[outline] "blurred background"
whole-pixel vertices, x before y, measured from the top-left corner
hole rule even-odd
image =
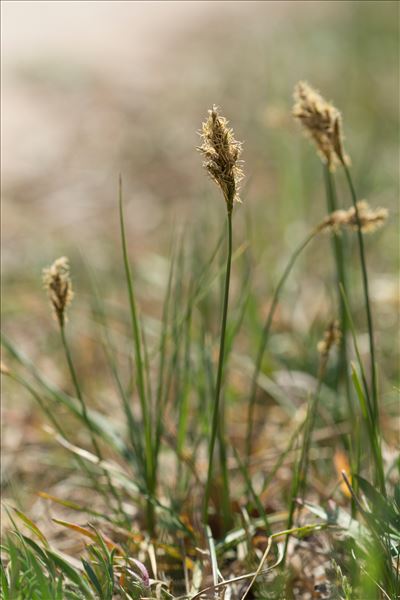
[[[386,227],[366,240],[378,344],[381,382],[387,396],[393,395],[399,357],[393,333],[398,327],[398,202],[399,194],[398,145],[399,87],[398,54],[398,2],[383,1],[207,2],[6,2],[2,2],[2,65],[3,327],[10,339],[54,379],[65,386],[65,365],[55,359],[60,347],[41,283],[41,269],[60,255],[70,256],[76,295],[70,321],[81,371],[92,374],[98,362],[86,309],[89,304],[86,263],[95,271],[103,294],[115,306],[126,306],[120,247],[117,205],[118,177],[122,173],[131,256],[137,270],[138,290],[146,317],[159,316],[172,239],[181,231],[194,231],[207,257],[224,226],[225,210],[218,189],[206,178],[197,149],[198,131],[212,104],[217,104],[230,121],[237,138],[244,141],[245,179],[242,192],[243,204],[235,213],[235,247],[250,241],[251,285],[257,305],[248,318],[249,340],[242,342],[250,355],[272,291],[293,248],[326,213],[322,165],[291,116],[293,85],[305,78],[343,112],[346,150],[351,155],[356,189],[371,205],[389,207],[391,217]],[[282,364],[306,370],[315,354],[314,323],[331,317],[337,292],[328,236],[307,251],[288,284],[280,312],[281,332],[270,342]],[[32,411],[31,401],[15,385],[5,384],[5,478],[36,487],[38,474],[31,475],[37,461],[44,461],[38,425],[42,418]],[[357,260],[352,271],[355,283],[352,293],[357,319],[363,324]],[[341,171],[337,176],[340,204],[349,207],[350,200]],[[101,405],[108,392],[98,371],[92,385],[101,389],[96,401]],[[238,294],[247,267],[243,264],[234,276],[233,298]],[[19,462],[23,446],[30,449]]]

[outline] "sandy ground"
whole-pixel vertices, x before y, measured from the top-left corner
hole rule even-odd
[[[219,86],[219,59],[204,40],[211,30],[225,36],[222,55],[226,58],[231,53],[226,44],[227,30],[230,43],[234,42],[236,29],[255,22],[254,13],[284,14],[291,3],[207,2],[23,2],[6,1],[2,5],[2,157],[3,237],[3,268],[9,273],[25,265],[29,269],[32,262],[47,260],[46,254],[56,252],[55,239],[78,245],[81,230],[86,238],[100,239],[99,229],[115,214],[116,176],[121,169],[126,177],[126,189],[133,190],[137,203],[136,218],[127,224],[136,236],[158,225],[167,202],[191,193],[184,171],[201,175],[195,151],[196,131]],[[177,153],[172,165],[166,165],[171,144]],[[168,115],[174,105],[180,107],[170,120]],[[213,91],[201,94],[206,85]],[[185,107],[185,95],[190,99]]]
[[[199,24],[228,15],[232,18],[254,8],[243,2],[22,2],[7,1],[2,3],[2,138],[3,265],[8,272],[32,258],[32,248],[44,248],[45,241],[39,231],[45,227],[47,240],[52,235],[76,242],[75,232],[77,227],[85,229],[106,218],[95,206],[104,207],[115,190],[116,173],[125,166],[123,157],[128,156],[126,163],[129,173],[138,156],[142,156],[143,164],[138,165],[136,195],[140,195],[142,172],[151,172],[151,159],[138,149],[145,143],[156,152],[156,143],[148,140],[147,132],[154,136],[154,116],[146,117],[150,112],[165,124],[165,97],[170,94],[170,82],[180,78],[182,53],[176,46],[177,40],[189,35],[193,28],[195,39],[199,34]],[[157,198],[165,183],[149,194],[147,181],[142,187],[147,189],[140,199],[141,210],[137,212],[137,229],[145,229],[160,216],[158,207],[152,208],[152,199]],[[182,71],[181,89],[185,87],[185,73]],[[199,124],[194,122],[189,125],[193,133]],[[194,132],[192,145],[196,144]]]
[[[2,9],[3,33],[2,48],[3,85],[2,90],[3,120],[3,175],[6,184],[9,177],[17,177],[36,165],[28,165],[32,157],[39,162],[46,159],[46,152],[55,153],[62,142],[61,121],[68,122],[68,115],[53,114],[34,93],[32,82],[39,70],[48,72],[50,76],[63,78],[84,76],[107,81],[110,86],[128,84],[132,94],[141,94],[144,86],[156,82],[161,76],[159,58],[169,50],[170,43],[211,12],[217,15],[226,10],[231,17],[246,9],[243,2],[83,2],[24,2],[4,1]],[[49,144],[44,143],[49,135]]]

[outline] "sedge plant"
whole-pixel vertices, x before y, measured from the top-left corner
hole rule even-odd
[[[294,97],[295,102],[292,113],[295,119],[301,123],[308,135],[312,138],[316,145],[318,153],[322,160],[327,210],[330,214],[338,209],[338,204],[335,183],[333,174],[340,155],[344,160],[348,160],[344,153],[342,146],[341,126],[341,116],[338,110],[324,99],[320,94],[305,82],[301,81],[295,86]],[[339,312],[342,334],[340,346],[336,381],[336,385],[344,379],[349,418],[354,418],[354,413],[351,396],[351,390],[348,366],[347,346],[348,322],[343,300],[340,290],[341,286],[348,293],[348,279],[346,270],[347,249],[346,238],[337,231],[332,231],[332,249],[336,270],[336,274]]]
[[[80,403],[83,420],[90,434],[92,446],[100,464],[103,460],[103,456],[94,431],[92,423],[89,417],[85,399],[83,395],[67,339],[65,328],[67,321],[67,309],[71,302],[73,297],[72,282],[71,282],[69,261],[67,257],[60,257],[54,261],[50,267],[43,269],[43,282],[44,286],[47,291],[59,327],[62,344],[77,398]],[[111,494],[117,503],[120,514],[124,517],[124,512],[119,494],[112,482],[108,473],[104,468],[103,472],[107,481],[108,487]]]
[[[45,281],[61,332],[62,341],[75,390],[76,399],[69,396],[50,383],[4,338],[3,343],[11,357],[28,373],[29,381],[3,366],[1,371],[26,387],[47,414],[56,432],[56,439],[73,454],[82,469],[88,461],[105,475],[92,484],[110,498],[117,488],[129,514],[127,526],[112,518],[109,502],[104,515],[95,509],[54,498],[62,505],[100,520],[108,520],[107,531],[118,543],[92,527],[56,520],[57,524],[88,537],[93,543],[88,549],[80,567],[68,568],[42,539],[40,546],[14,533],[11,542],[6,539],[7,566],[1,574],[7,600],[17,597],[14,590],[30,588],[35,597],[111,598],[118,594],[128,598],[151,597],[150,585],[166,591],[157,598],[196,598],[230,589],[232,597],[246,598],[257,584],[257,593],[264,592],[262,576],[293,557],[286,552],[289,536],[300,536],[331,528],[335,517],[330,513],[327,519],[318,505],[318,524],[294,528],[297,497],[306,500],[309,487],[310,454],[330,348],[340,340],[337,325],[332,323],[319,347],[320,357],[317,387],[311,394],[306,418],[298,427],[272,468],[259,468],[263,489],[249,470],[253,436],[255,398],[265,350],[283,286],[302,252],[322,231],[333,235],[337,274],[341,295],[340,316],[353,336],[361,377],[353,368],[353,381],[371,441],[377,471],[381,463],[373,386],[370,390],[359,352],[346,289],[345,256],[341,234],[343,229],[361,236],[374,230],[386,220],[386,210],[370,208],[365,201],[355,201],[348,210],[338,210],[330,160],[346,165],[334,112],[328,115],[329,127],[318,131],[324,154],[329,213],[294,250],[276,286],[259,344],[251,384],[246,441],[246,455],[243,461],[237,449],[231,448],[259,518],[242,506],[243,524],[233,529],[227,460],[229,454],[225,431],[223,386],[227,375],[225,367],[246,308],[250,290],[244,288],[236,321],[229,311],[230,334],[228,324],[231,268],[234,263],[232,221],[241,178],[241,146],[216,107],[212,107],[201,131],[204,166],[222,192],[226,207],[226,230],[206,264],[199,250],[189,265],[180,243],[172,254],[158,336],[146,339],[148,319],[141,319],[129,258],[121,186],[119,200],[122,249],[130,311],[123,321],[131,326],[129,339],[115,335],[109,329],[108,315],[100,293],[95,292],[93,315],[103,334],[103,346],[120,400],[127,430],[125,435],[120,421],[98,413],[88,404],[76,370],[65,330],[66,314],[73,295],[68,260],[59,258],[45,273]],[[381,531],[377,516],[386,504],[382,495],[376,496],[359,475],[360,457],[350,475],[356,500],[363,491],[374,511],[358,510],[373,532],[389,568],[395,538],[391,529]],[[302,441],[300,456],[294,469],[288,511],[272,513],[264,502],[264,493],[291,452],[297,439]],[[218,363],[215,373],[206,310],[195,310],[202,298],[209,300],[208,289],[224,275],[221,313]],[[94,454],[71,444],[51,409],[57,403],[66,408],[86,427],[92,439]],[[234,553],[237,557],[246,543],[250,555],[257,538],[267,545],[257,569],[231,579],[227,569]],[[214,495],[217,467],[222,479],[222,502],[215,505],[224,522],[223,538],[211,525],[211,499]],[[125,388],[114,352],[133,356],[134,372],[133,383]],[[162,464],[164,444],[174,451],[173,460],[164,463],[176,465],[172,486],[158,472],[158,463]],[[137,575],[133,568],[137,551],[152,569],[152,581],[139,577],[140,589],[136,589]],[[147,535],[135,535],[136,513],[128,509],[145,502]],[[192,490],[203,490],[202,520],[207,536],[196,531],[196,503],[192,501]],[[208,436],[208,466],[204,490],[198,468],[205,431]],[[210,276],[210,268],[224,240],[227,244],[226,263]],[[387,589],[392,593],[395,582],[378,567],[376,581],[387,581]],[[107,446],[119,456],[118,464],[102,458]],[[351,517],[346,518],[343,535],[354,535]],[[278,538],[282,540],[272,562],[271,543]],[[362,540],[354,545],[363,561]],[[330,146],[324,146],[326,130],[331,137]],[[173,576],[174,588],[162,580]],[[355,435],[359,456],[361,452],[359,434]],[[184,574],[185,591],[178,580]],[[86,465],[89,474],[96,481],[95,473]],[[216,315],[208,303],[210,317]],[[200,548],[208,540],[208,550]],[[137,395],[138,407],[131,401]],[[343,353],[341,360],[350,365]],[[34,573],[31,581],[24,576]],[[305,510],[312,504],[304,501]],[[340,341],[339,356],[344,342]]]
[[[233,131],[228,126],[228,121],[218,113],[218,107],[214,106],[209,112],[208,118],[202,125],[201,134],[202,144],[199,148],[204,158],[203,166],[222,191],[226,206],[227,224],[227,256],[223,299],[219,354],[215,390],[208,455],[208,471],[203,506],[203,522],[207,524],[208,512],[212,484],[214,452],[217,436],[219,436],[221,465],[223,481],[223,506],[225,526],[229,520],[229,495],[224,433],[224,425],[221,407],[221,390],[223,375],[230,281],[232,254],[232,216],[234,204],[240,201],[238,193],[239,184],[243,176],[240,158],[242,148],[240,143],[234,138]]]
[[[334,171],[337,165],[343,167],[350,192],[354,217],[354,228],[357,234],[367,324],[370,358],[370,393],[366,389],[366,394],[370,399],[371,409],[376,425],[376,436],[379,440],[379,413],[376,368],[376,358],[373,323],[363,233],[365,226],[363,222],[363,211],[366,205],[358,201],[349,166],[350,160],[344,149],[343,142],[343,130],[341,114],[333,105],[329,103],[314,89],[305,82],[299,82],[296,87],[295,96],[294,116],[301,122],[306,133],[314,143],[320,156],[330,172]],[[335,253],[337,265],[339,286],[346,291],[342,246],[336,242]],[[385,494],[385,481],[381,456],[376,462],[375,478],[381,492]],[[334,190],[330,176],[327,176],[327,187],[329,202],[334,202]],[[340,300],[341,313],[347,328],[347,318],[342,296]],[[375,226],[370,222],[370,229]]]
[[[301,448],[300,456],[293,479],[287,525],[289,531],[292,527],[296,503],[298,496],[303,502],[307,486],[307,477],[309,462],[309,456],[313,431],[318,407],[318,402],[330,354],[334,346],[340,345],[341,332],[337,321],[332,321],[329,325],[324,333],[323,339],[319,342],[317,347],[319,354],[319,362],[317,382],[317,386],[312,398],[308,404],[306,417],[303,425],[304,431]],[[286,539],[284,549],[284,558],[286,557],[289,535]]]
[[[128,253],[123,206],[122,177],[119,177],[119,206],[120,228],[123,258],[128,294],[131,321],[131,325],[136,372],[136,380],[141,410],[144,434],[145,482],[148,495],[146,501],[147,526],[150,535],[154,535],[155,527],[155,508],[153,498],[155,494],[157,483],[157,468],[154,436],[153,435],[151,402],[148,381],[146,383],[146,361],[144,345],[144,335],[139,318],[134,289],[134,285]]]
[[[357,226],[354,208],[346,210],[336,210],[330,213],[316,226],[309,232],[292,253],[275,288],[268,313],[261,334],[251,381],[247,415],[246,448],[246,462],[248,466],[251,458],[254,423],[254,414],[258,381],[276,309],[285,283],[299,257],[317,235],[324,232],[331,233],[337,240],[344,231],[352,231]],[[387,210],[382,208],[372,209],[364,200],[357,204],[362,233],[371,233],[384,224],[387,217]],[[349,318],[342,292],[345,289],[339,274],[339,287],[344,313],[344,320],[347,324]],[[343,274],[345,272],[340,270],[341,260],[339,260],[339,273]],[[344,344],[341,339],[340,350]]]

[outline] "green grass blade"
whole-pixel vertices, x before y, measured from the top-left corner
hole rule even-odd
[[[97,322],[100,322],[101,328],[103,347],[114,381],[115,385],[121,401],[126,419],[127,430],[130,442],[134,452],[134,459],[141,476],[145,474],[142,435],[140,427],[134,417],[129,399],[120,377],[109,332],[106,312],[102,298],[99,292],[97,283],[94,276],[89,267],[85,264],[86,269],[89,274],[89,279],[91,283],[93,312]]]
[[[237,449],[233,446],[233,451],[247,488],[247,496],[253,498],[254,503],[261,517],[264,521],[266,532],[268,536],[272,533],[268,518],[263,505],[260,499],[260,495],[255,491],[253,486],[248,468],[244,464],[241,460]]]
[[[228,212],[228,246],[223,305],[221,327],[219,356],[217,374],[215,398],[213,408],[210,442],[209,447],[209,455],[207,477],[203,508],[203,522],[207,524],[208,508],[211,491],[214,452],[215,442],[217,437],[220,412],[220,407],[221,387],[225,354],[226,328],[227,320],[229,296],[230,277],[232,256],[232,217],[231,212]],[[230,492],[225,487],[224,492],[224,500],[223,505],[225,509],[224,516],[224,522],[229,521],[230,517],[228,506],[229,502],[227,496]],[[224,444],[224,440],[222,438],[219,443]],[[226,485],[226,477],[224,477],[224,482]],[[222,465],[223,470],[227,467]]]
[[[123,205],[122,192],[122,180],[120,176],[119,183],[119,205],[120,227],[123,257],[128,293],[134,348],[137,385],[142,414],[145,444],[146,478],[146,482],[149,488],[149,492],[153,495],[155,478],[154,451],[154,446],[152,436],[152,428],[150,418],[150,403],[146,393],[145,370],[142,348],[142,337],[141,328],[137,312],[136,301],[134,291],[133,280],[128,255],[125,229]],[[151,503],[147,503],[147,523],[150,533],[154,533],[155,521],[154,507]]]
[[[0,563],[0,567],[1,595],[3,599],[4,600],[12,600],[10,596],[10,590],[8,580],[4,566],[2,562]]]
[[[246,462],[249,463],[252,448],[254,411],[255,405],[258,380],[266,347],[268,341],[273,318],[278,302],[281,290],[291,271],[297,259],[306,247],[316,235],[316,231],[314,229],[299,245],[292,254],[282,275],[277,285],[272,299],[271,306],[264,325],[257,353],[254,370],[251,383],[248,406],[246,441]]]
[[[369,410],[361,383],[358,376],[354,363],[352,361],[351,365],[352,373],[352,378],[353,382],[360,404],[362,414],[365,420],[369,420],[370,416]]]
[[[348,297],[348,280],[346,268],[346,243],[345,232],[332,232],[332,246],[334,258],[336,266],[336,271],[339,311],[342,336],[340,344],[337,377],[337,383],[341,377],[344,380],[349,413],[349,416],[352,420],[354,416],[348,369],[347,344],[348,324],[347,312],[341,292],[342,287]],[[324,165],[324,177],[328,210],[330,214],[338,209],[335,182],[332,174],[328,165]]]
[[[102,587],[95,572],[89,562],[82,558],[81,560],[85,571],[89,579],[93,585],[95,589],[99,595],[100,599],[103,600],[104,598]]]
[[[36,380],[55,401],[64,405],[77,417],[84,423],[82,409],[78,400],[68,395],[61,390],[54,384],[46,379],[26,356],[21,352],[3,335],[1,335],[1,342],[13,358],[15,359],[31,373]],[[93,409],[88,409],[87,415],[95,432],[104,440],[105,440],[120,454],[126,456],[127,449],[116,429],[112,425],[108,419],[97,411]]]

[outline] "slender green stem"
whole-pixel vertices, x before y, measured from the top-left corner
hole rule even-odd
[[[230,506],[229,479],[226,446],[225,423],[225,415],[224,406],[221,406],[220,411],[220,417],[218,423],[217,438],[218,436],[219,455],[221,468],[222,484],[222,511],[224,531],[228,531],[232,523],[232,520]]]
[[[357,226],[357,236],[359,248],[360,259],[362,274],[363,287],[365,300],[368,332],[370,349],[371,369],[371,377],[372,399],[376,419],[378,415],[377,396],[376,363],[375,360],[375,350],[373,324],[372,314],[370,302],[369,287],[365,252],[364,243],[357,204],[357,197],[348,166],[344,164],[344,169],[351,196],[356,218]]]
[[[8,376],[20,385],[21,385],[30,393],[54,427],[60,436],[67,440],[68,436],[54,415],[54,411],[47,407],[41,397],[31,385],[22,377],[14,373],[9,373]],[[108,493],[99,482],[98,478],[88,467],[84,460],[78,455],[73,455],[76,462],[86,473],[91,480],[94,488],[103,495],[106,500],[108,497]]]
[[[175,269],[175,256],[176,248],[173,246],[171,261],[168,278],[167,288],[164,300],[162,314],[161,335],[159,349],[160,358],[159,358],[157,387],[155,404],[156,416],[155,456],[156,461],[159,452],[162,434],[163,424],[165,382],[164,378],[166,361],[166,355],[168,331],[168,324],[170,312],[172,285]]]
[[[342,286],[340,288],[348,320],[350,331],[352,335],[355,352],[357,358],[361,376],[362,384],[358,381],[358,375],[353,364],[352,367],[352,378],[360,403],[361,410],[366,423],[376,470],[376,480],[384,483],[384,469],[380,444],[379,439],[379,429],[378,424],[375,420],[373,408],[371,404],[369,389],[364,367],[358,345],[357,340],[355,326],[350,311],[348,300]]]
[[[61,324],[60,329],[62,343],[66,357],[69,369],[74,386],[76,395],[80,403],[82,411],[82,415],[86,425],[90,433],[92,444],[99,461],[103,458],[98,444],[93,431],[93,427],[88,415],[86,404],[83,398],[77,375],[72,358],[65,332],[65,326]]]
[[[191,334],[192,312],[192,307],[188,306],[188,316],[185,333],[184,352],[184,359],[182,381],[182,388],[181,397],[179,398],[178,411],[177,438],[177,448],[180,454],[183,452],[187,431],[189,411],[190,385],[190,379],[191,363],[190,359],[191,345]],[[182,462],[177,453],[177,484],[180,489],[182,489],[183,478],[182,477]],[[190,290],[194,281],[190,281],[189,296],[190,298]]]
[[[357,225],[357,233],[364,295],[366,310],[370,355],[371,369],[371,390],[373,414],[376,431],[376,442],[380,447],[379,424],[379,414],[377,384],[375,352],[374,334],[372,314],[370,302],[369,287],[365,252],[364,243],[357,204],[357,197],[349,168],[344,162],[343,165],[355,213]],[[386,495],[384,478],[379,468],[376,474],[377,478],[377,482],[383,494]]]
[[[81,390],[69,347],[65,333],[65,325],[61,323],[60,330],[62,343],[65,353],[69,369],[73,382],[77,397],[81,405],[83,419],[84,419],[86,426],[90,433],[92,443],[94,451],[100,463],[103,459],[102,454],[94,433],[93,426],[89,417],[86,405]],[[126,515],[123,509],[121,499],[111,480],[110,476],[106,469],[102,469],[106,478],[109,489],[117,503],[120,514],[126,519]]]
[[[296,507],[297,491],[299,487],[300,478],[301,460],[301,456],[296,464],[294,464],[294,475],[292,481],[290,489],[290,503],[289,507],[287,525],[287,529],[289,530],[293,527],[295,509]],[[289,534],[286,538],[283,552],[282,567],[283,568],[285,567],[287,551],[290,537],[289,538]]]
[[[307,414],[304,423],[304,433],[300,456],[295,472],[291,489],[291,494],[288,518],[287,527],[288,531],[292,528],[294,519],[294,514],[296,506],[296,500],[300,494],[302,501],[304,498],[307,479],[307,475],[309,460],[309,454],[313,429],[316,415],[319,397],[326,369],[327,361],[328,357],[324,355],[321,359],[318,376],[317,388],[308,406]],[[285,541],[283,560],[284,565],[290,536],[288,535]]]
[[[267,535],[270,536],[272,532],[268,517],[262,502],[260,498],[261,494],[256,492],[253,486],[249,471],[247,467],[243,464],[241,460],[238,452],[234,446],[233,449],[236,461],[242,474],[244,480],[248,491],[248,496],[252,498],[255,506],[257,509],[261,518],[263,519]]]
[[[153,496],[155,492],[156,482],[156,469],[153,460],[153,446],[150,411],[146,393],[146,386],[144,378],[144,374],[145,366],[142,354],[142,339],[136,305],[134,292],[133,281],[127,248],[124,218],[122,192],[122,180],[120,176],[119,183],[119,213],[123,258],[128,290],[128,295],[130,308],[132,328],[132,335],[134,343],[136,370],[136,377],[144,427],[146,472],[146,483],[148,487],[149,496]],[[147,500],[147,524],[150,534],[153,535],[155,524],[155,514],[153,502]]]
[[[358,346],[355,326],[350,310],[349,302],[345,292],[342,286],[340,285],[340,289],[344,304],[347,316],[349,326],[351,334],[353,339],[353,343],[355,352],[358,362],[362,379],[363,386],[369,412],[372,416],[372,412],[369,389],[364,367],[361,357],[360,351]]]
[[[131,445],[134,455],[134,459],[140,472],[141,472],[144,463],[143,458],[143,450],[139,433],[139,426],[134,418],[127,394],[120,378],[114,353],[111,339],[108,330],[107,318],[99,294],[97,284],[93,275],[86,265],[90,278],[93,291],[93,313],[95,318],[99,320],[101,328],[102,339],[104,351],[119,395],[121,399],[122,405],[126,418],[127,429]]]
[[[216,439],[218,431],[218,422],[220,411],[220,405],[221,387],[223,371],[226,331],[229,297],[230,278],[232,253],[232,213],[228,210],[227,216],[228,234],[228,246],[226,270],[221,328],[219,356],[215,394],[215,398],[213,408],[211,434],[209,448],[209,458],[207,480],[203,508],[203,522],[207,524],[208,509],[211,491],[213,464],[213,458]]]
[[[312,231],[298,246],[291,256],[274,292],[271,305],[264,325],[258,350],[253,374],[251,384],[248,408],[247,424],[246,443],[246,464],[249,464],[252,448],[252,444],[254,420],[254,412],[258,380],[267,343],[274,315],[282,288],[294,265],[297,259],[301,253],[318,232],[318,228]]]
[[[283,464],[285,460],[288,455],[292,450],[295,442],[305,426],[305,422],[300,423],[292,434],[290,438],[289,442],[284,450],[280,453],[279,457],[274,466],[268,473],[265,477],[261,488],[260,495],[264,493],[270,483],[273,481],[276,474]]]
[[[339,350],[338,381],[342,376],[345,384],[346,396],[348,405],[349,415],[352,420],[354,416],[354,412],[351,395],[350,375],[348,369],[347,343],[348,331],[348,320],[343,298],[340,289],[341,285],[348,297],[348,291],[345,261],[345,245],[343,235],[335,232],[332,234],[333,252],[336,266],[339,310],[342,336]],[[331,213],[338,209],[337,201],[335,183],[328,165],[324,165],[324,176],[328,211]]]
[[[120,179],[119,194],[119,201],[120,223],[122,243],[123,257],[127,281],[128,293],[132,324],[132,332],[134,343],[136,366],[136,376],[144,423],[147,437],[149,431],[149,413],[146,394],[146,387],[144,379],[144,362],[142,352],[141,334],[135,299],[131,269],[128,256],[126,239],[123,208],[122,193],[122,183]]]

